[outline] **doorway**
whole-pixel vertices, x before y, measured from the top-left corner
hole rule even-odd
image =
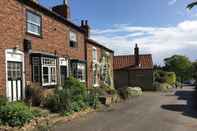
[[[24,97],[24,76],[23,72],[24,68],[24,63],[23,52],[13,49],[7,49],[6,52],[6,95],[9,101],[18,101],[23,99]]]

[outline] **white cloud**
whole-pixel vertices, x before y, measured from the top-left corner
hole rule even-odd
[[[139,43],[141,53],[149,53],[153,54],[154,62],[158,64],[162,63],[163,59],[170,56],[174,54],[181,54],[186,55],[194,60],[197,59],[197,21],[185,21],[180,23],[173,27],[174,26],[166,27],[145,27],[126,25],[117,25],[114,27],[107,29],[97,29],[92,31],[92,38],[102,43],[106,46],[114,50],[116,55],[119,54],[129,54],[133,53],[133,50],[135,43]]]
[[[173,5],[178,1],[176,0],[170,0],[168,3],[168,5]]]

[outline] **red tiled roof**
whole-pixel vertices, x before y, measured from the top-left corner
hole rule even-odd
[[[139,55],[139,60],[140,66],[136,67],[138,66],[135,66],[135,56],[133,55],[116,56],[114,56],[113,64],[114,70],[125,69],[125,68],[129,69],[127,68],[132,69],[153,69],[153,64],[152,55],[150,54],[147,54],[143,55]]]

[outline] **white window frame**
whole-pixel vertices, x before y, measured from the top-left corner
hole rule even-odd
[[[33,12],[28,10],[27,13],[26,18],[27,16],[26,20],[27,18],[26,22],[28,23],[26,23],[27,27],[26,25],[27,31],[27,32],[34,35],[41,36],[42,32],[42,28],[41,30],[42,26],[42,17],[39,15],[35,13],[33,13]],[[28,20],[29,17],[28,16],[30,13],[31,15],[40,19],[39,23],[37,23],[33,21],[32,22],[29,18]],[[39,29],[39,33],[32,31],[28,28],[28,24],[35,26]]]
[[[73,31],[70,31],[69,34],[69,47],[74,48],[78,47],[77,46],[77,40],[78,42],[77,37],[77,33]],[[74,44],[76,45],[72,47],[70,44],[72,42],[76,43]]]
[[[92,54],[93,62],[97,63],[98,59],[97,53],[97,49],[98,48],[94,47],[92,49]]]
[[[77,78],[78,76],[78,70],[82,70],[82,79],[76,78],[81,82],[86,82],[86,71],[85,64],[81,63],[78,63],[77,66]]]
[[[43,86],[47,86],[56,85],[57,83],[57,68],[56,63],[57,63],[55,58],[41,57],[42,71],[42,84]],[[44,82],[44,75],[43,68],[48,68],[48,82]],[[52,82],[52,78],[51,69],[54,68],[55,68],[55,75],[54,73],[55,77],[55,82]],[[50,62],[52,62],[53,60],[54,64],[50,64]],[[47,63],[46,60],[50,61]]]
[[[97,63],[93,63],[93,70],[92,74],[93,72],[92,76],[93,75],[92,79],[93,85],[94,87],[98,87],[99,86],[98,81],[97,70],[96,65],[97,67]],[[95,73],[96,73],[96,74],[95,75]]]

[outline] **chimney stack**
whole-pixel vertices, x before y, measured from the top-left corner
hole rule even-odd
[[[81,23],[81,28],[85,30],[86,36],[88,38],[89,38],[90,32],[90,27],[88,23],[88,20],[84,20],[86,21],[82,20]]]
[[[134,52],[135,60],[135,66],[139,66],[140,65],[139,56],[139,48],[137,43],[135,46]]]
[[[56,12],[58,14],[63,17],[67,19],[70,19],[70,10],[68,2],[68,0],[64,0],[62,5],[58,5],[52,8],[52,11]]]

